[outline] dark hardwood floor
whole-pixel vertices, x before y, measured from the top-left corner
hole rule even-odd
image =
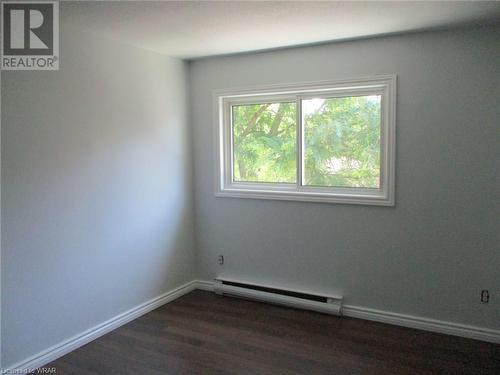
[[[476,374],[500,374],[500,345],[493,344],[344,317],[337,317],[215,295],[209,292],[195,291],[149,313],[49,364],[45,368],[55,367],[58,374],[152,374]]]

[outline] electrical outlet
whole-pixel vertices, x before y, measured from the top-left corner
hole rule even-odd
[[[487,290],[482,290],[481,293],[481,303],[488,303],[489,301],[489,291]]]
[[[218,261],[219,265],[223,265],[224,263],[224,257],[223,255],[219,255],[218,257]]]

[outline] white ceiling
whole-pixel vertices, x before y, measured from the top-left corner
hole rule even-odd
[[[285,1],[264,2],[258,1],[147,1],[140,2],[116,1],[90,2],[61,2],[62,21],[75,27],[97,33],[113,39],[175,57],[192,58],[260,50],[393,33],[451,27],[461,25],[500,22],[500,2],[365,2],[303,1],[299,2]]]

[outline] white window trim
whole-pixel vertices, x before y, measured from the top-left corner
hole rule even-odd
[[[338,203],[388,206],[395,206],[395,159],[396,147],[395,143],[396,121],[396,74],[364,78],[279,85],[273,85],[217,90],[213,91],[215,166],[215,196],[220,197],[248,198]],[[316,187],[300,185],[302,169],[299,160],[302,150],[300,125],[298,126],[297,143],[297,184],[283,184],[240,182],[232,182],[232,141],[230,117],[231,105],[238,103],[247,103],[254,98],[257,103],[263,100],[274,101],[294,101],[319,95],[340,96],[339,94],[382,94],[381,107],[381,176],[379,189],[359,188],[344,188]],[[301,116],[301,109],[298,105],[298,116]]]

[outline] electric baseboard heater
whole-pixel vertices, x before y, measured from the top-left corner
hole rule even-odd
[[[342,296],[323,295],[301,291],[296,291],[273,287],[265,285],[250,284],[239,281],[217,278],[214,282],[214,292],[220,295],[225,295],[244,298],[282,305],[300,309],[308,310],[335,315],[341,315]]]

